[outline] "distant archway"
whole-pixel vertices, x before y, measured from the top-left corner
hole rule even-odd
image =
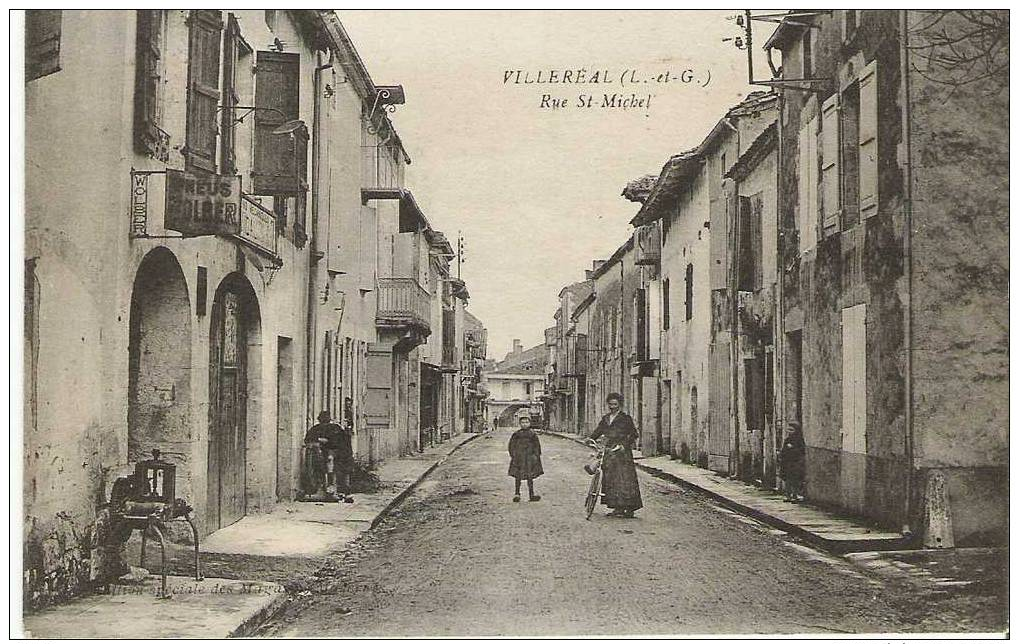
[[[191,405],[191,313],[187,285],[182,269],[172,252],[164,247],[157,247],[148,253],[140,264],[133,284],[129,324],[128,409],[128,460],[133,463],[150,457],[152,449],[159,449],[180,467],[187,464],[190,455]]]
[[[247,483],[248,446],[257,446],[261,425],[261,329],[260,312],[256,295],[249,281],[241,273],[231,273],[225,277],[216,291],[211,312],[209,356],[209,423],[206,530],[210,532],[234,523],[247,513]]]

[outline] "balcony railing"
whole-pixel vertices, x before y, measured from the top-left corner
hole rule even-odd
[[[431,330],[430,321],[431,306],[429,293],[412,278],[381,278],[378,280],[376,325],[384,327],[397,327],[414,326],[428,334]]]

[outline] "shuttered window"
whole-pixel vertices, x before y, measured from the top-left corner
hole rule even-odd
[[[168,160],[167,138],[160,127],[161,114],[160,109],[162,78],[163,10],[137,10],[137,16],[134,133],[135,148],[139,153],[148,155],[163,161]]]
[[[842,451],[862,454],[866,454],[866,416],[867,410],[866,387],[866,304],[862,304],[842,309]]]
[[[217,132],[217,107],[220,96],[220,59],[222,27],[221,12],[211,10],[193,10],[189,17],[189,50],[186,140],[186,159],[189,169],[198,169],[210,172],[216,172]]]
[[[223,46],[223,84],[220,119],[220,156],[223,174],[232,175],[236,173],[235,133],[235,107],[240,103],[236,85],[236,78],[241,42],[239,28],[235,16],[231,13],[228,17]]]
[[[878,178],[879,174],[878,151],[878,86],[877,63],[875,60],[863,69],[859,79],[859,194],[861,218],[867,218],[878,213]]]
[[[839,122],[839,111],[838,94],[835,94],[824,103],[821,110],[820,130],[818,134],[820,153],[820,191],[823,226],[827,233],[839,223],[840,207]]]
[[[859,138],[859,83],[852,83],[842,92],[840,106],[840,147],[841,155],[840,162],[842,179],[841,183],[842,229],[847,230],[859,222]]]
[[[287,122],[299,119],[299,83],[300,59],[298,54],[258,51],[256,61],[255,118],[254,189],[257,194],[295,193],[303,190],[305,184],[304,169],[306,164],[307,132],[302,127],[289,134],[273,134],[273,130]]]
[[[738,248],[739,256],[737,289],[745,291],[757,291],[763,283],[762,246],[762,218],[763,202],[762,195],[759,193],[749,197],[743,196],[739,197],[739,231]]]
[[[661,306],[662,304],[662,282],[656,279],[649,282],[647,298],[647,309],[648,313],[647,330],[648,359],[653,360],[660,359],[660,333],[662,322]]]
[[[647,293],[646,289],[637,289],[634,296],[634,341],[638,360],[648,360],[648,344]]]
[[[27,10],[25,18],[25,66],[26,82],[42,77],[60,70],[60,53],[62,18],[62,10]]]
[[[730,240],[728,230],[730,222],[736,222],[735,210],[737,206],[736,183],[732,178],[722,180],[722,193],[724,197],[724,208],[711,208],[709,216],[709,239],[710,259],[708,276],[710,289],[715,290],[729,287],[727,279],[729,248]]]
[[[817,218],[818,214],[817,199],[817,186],[818,182],[816,133],[817,129],[817,119],[812,119],[799,133],[799,234],[800,253],[805,253],[815,248],[817,239]]]

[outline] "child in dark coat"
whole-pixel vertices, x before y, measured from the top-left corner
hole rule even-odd
[[[515,479],[515,489],[513,502],[520,502],[520,492],[521,480],[526,480],[529,494],[529,501],[539,501],[541,497],[534,493],[533,480],[543,474],[541,459],[541,447],[537,434],[530,429],[530,418],[522,415],[519,420],[520,428],[511,436],[508,447],[511,458],[508,474]]]

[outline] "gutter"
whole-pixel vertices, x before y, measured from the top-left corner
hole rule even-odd
[[[900,60],[904,99],[902,103],[902,133],[905,150],[903,166],[904,184],[904,196],[903,211],[905,232],[903,237],[904,267],[906,280],[905,309],[905,356],[906,360],[905,383],[905,425],[904,448],[908,469],[906,478],[902,534],[909,535],[912,531],[910,525],[913,509],[913,482],[915,466],[914,439],[914,423],[913,404],[914,400],[913,379],[913,312],[912,295],[913,291],[912,248],[912,187],[913,183],[911,157],[910,80],[908,33],[908,10],[900,10]]]

